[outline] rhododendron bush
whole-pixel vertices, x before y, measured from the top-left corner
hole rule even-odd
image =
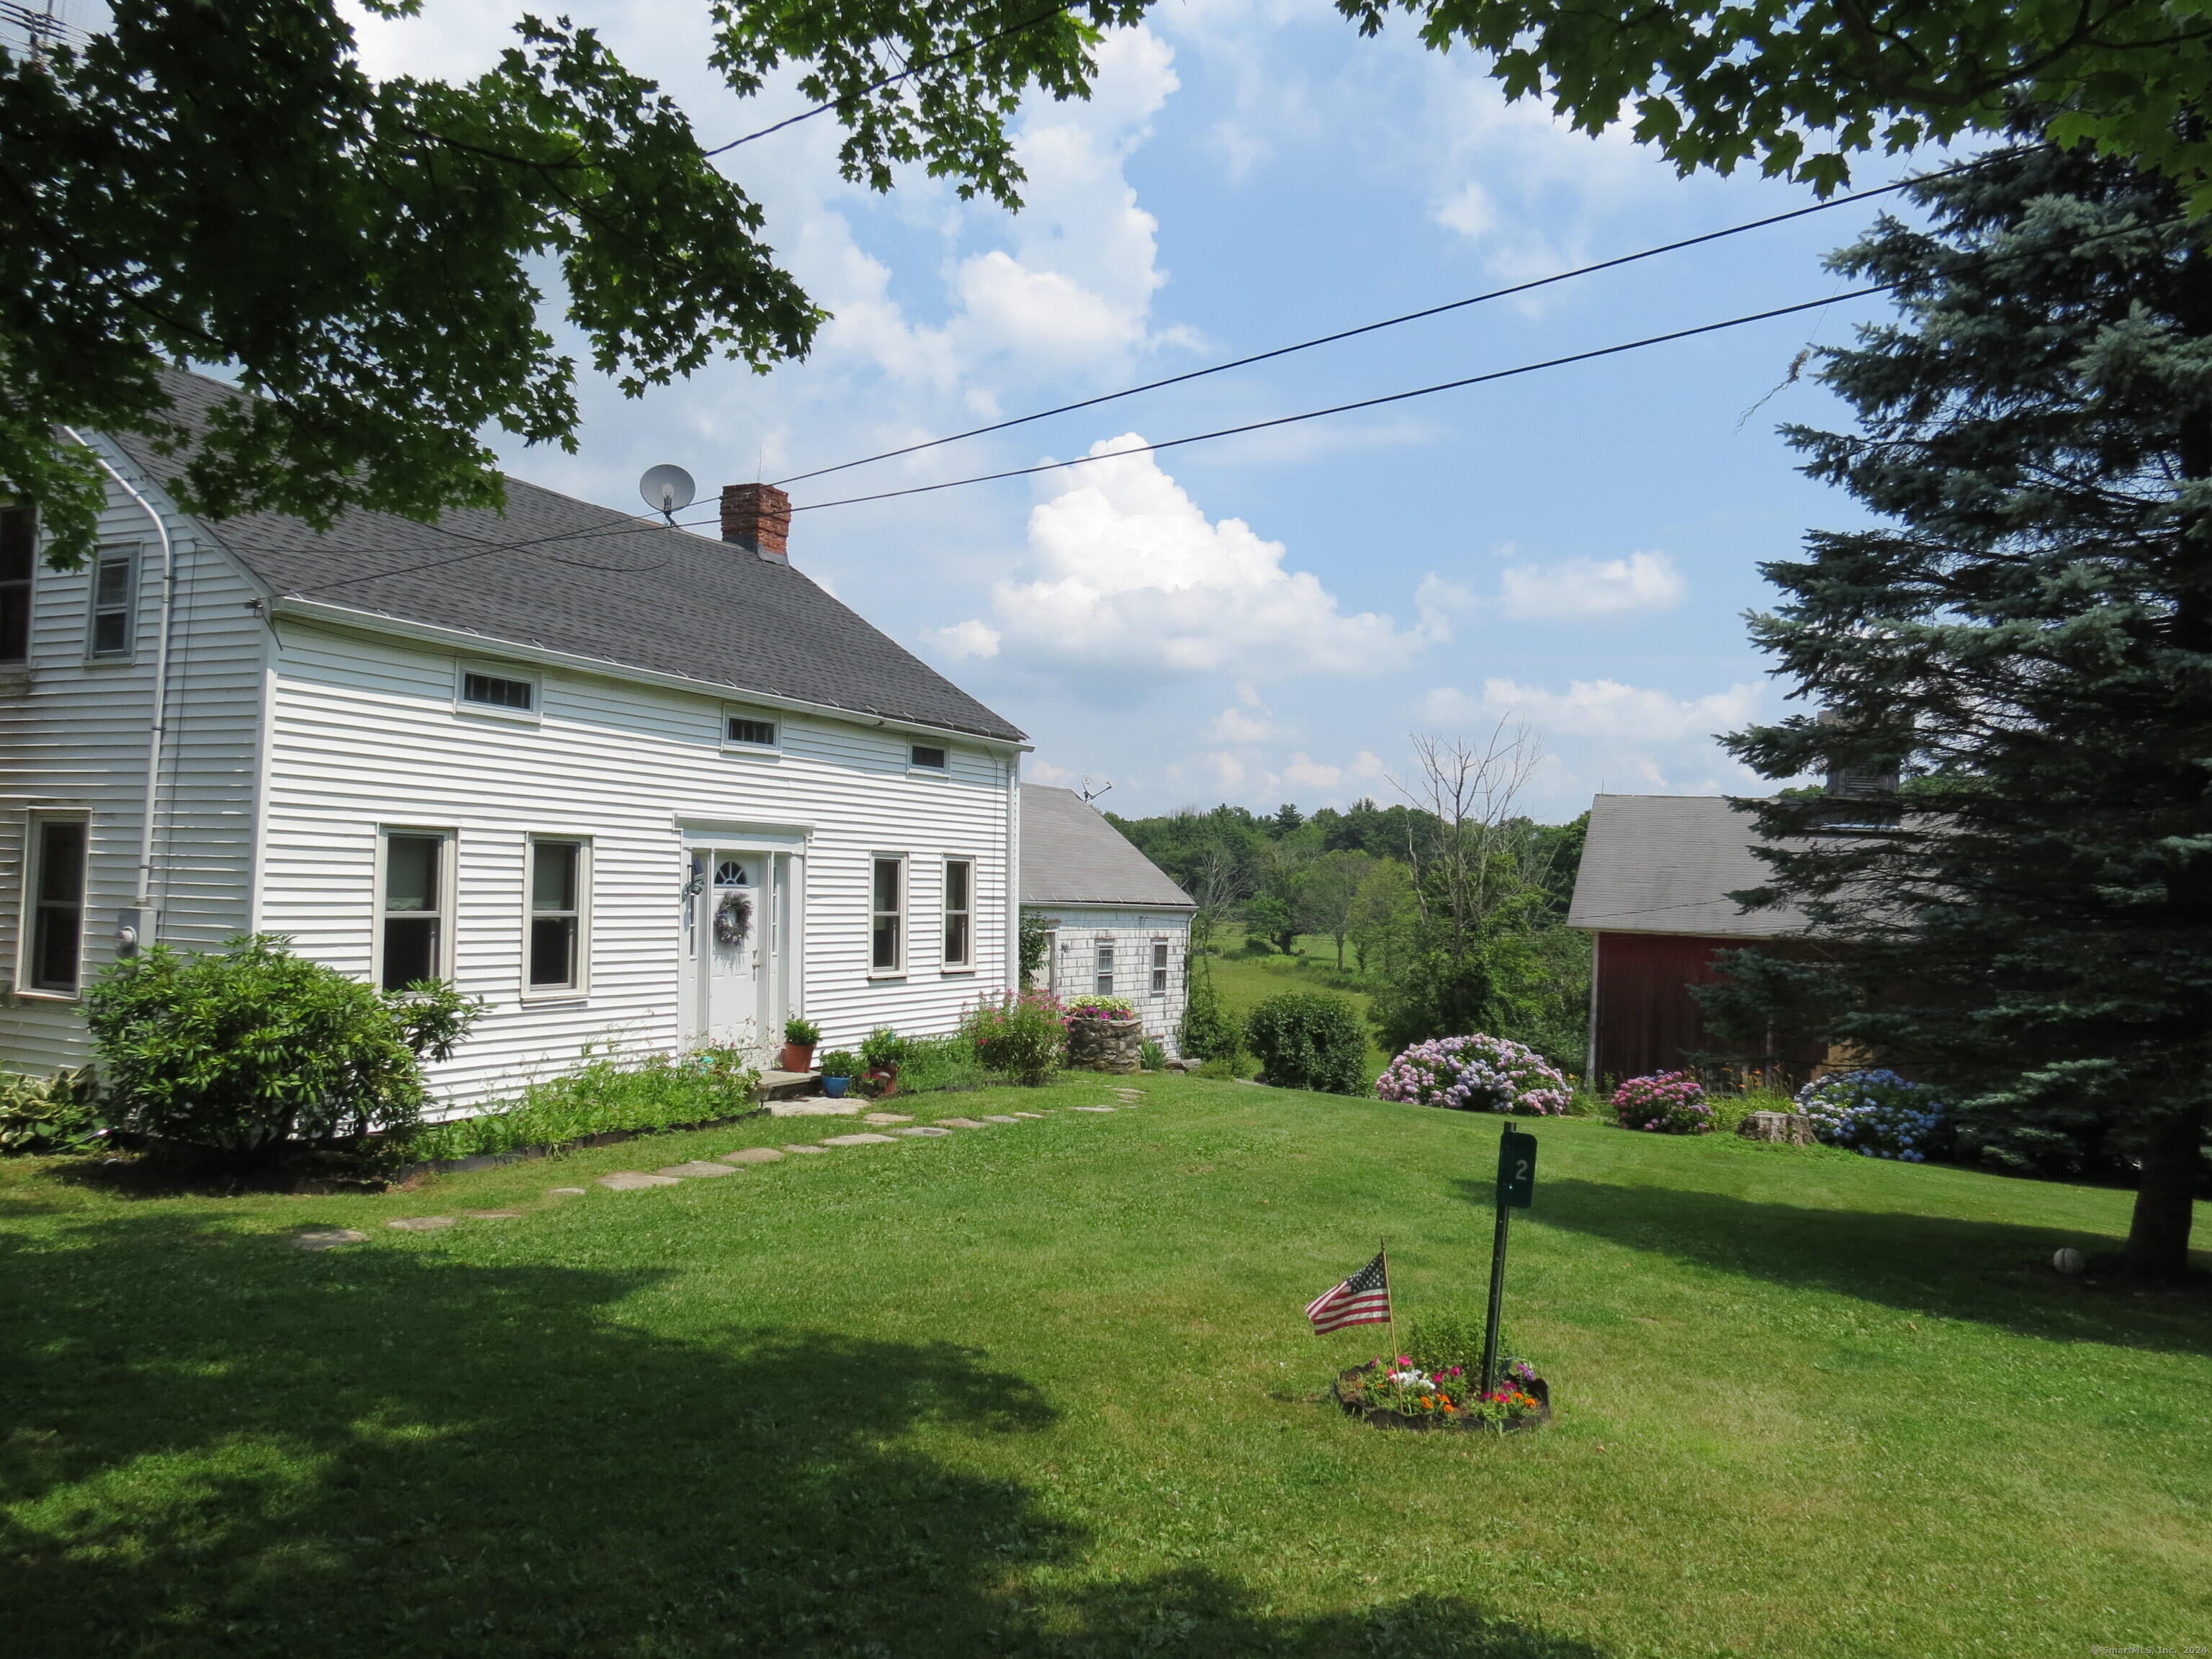
[[[1379,1098],[1458,1109],[1525,1115],[1564,1115],[1570,1109],[1572,1091],[1565,1076],[1533,1049],[1508,1039],[1479,1034],[1434,1039],[1416,1044],[1399,1053],[1377,1081]]]

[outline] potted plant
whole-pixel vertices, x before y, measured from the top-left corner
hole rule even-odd
[[[784,1071],[803,1073],[813,1069],[814,1051],[820,1040],[819,1026],[803,1018],[793,1018],[787,1022],[784,1030],[784,1045],[781,1055],[781,1066]]]
[[[854,1077],[860,1075],[860,1061],[850,1051],[836,1050],[823,1057],[820,1067],[822,1086],[825,1093],[832,1097],[843,1097]]]
[[[904,1042],[889,1027],[878,1027],[870,1032],[863,1041],[860,1052],[863,1076],[862,1091],[872,1097],[886,1097],[896,1093],[899,1065],[903,1057]]]

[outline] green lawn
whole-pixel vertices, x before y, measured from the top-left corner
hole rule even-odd
[[[1060,1109],[1105,1097],[1098,1080],[945,1099],[944,1111],[1053,1109],[1043,1121],[799,1158],[667,1189],[614,1194],[591,1177],[775,1139],[807,1123],[675,1135],[364,1197],[125,1198],[52,1164],[0,1168],[0,1388],[8,1429],[0,1577],[13,1654],[268,1656],[1134,1655],[2067,1655],[2212,1643],[2212,1303],[2057,1279],[2041,1265],[2059,1244],[2114,1248],[2128,1195],[1733,1141],[1659,1139],[1584,1121],[1545,1122],[1536,1207],[1515,1227],[1512,1325],[1553,1384],[1557,1422],[1512,1439],[1374,1432],[1318,1400],[1334,1367],[1378,1350],[1382,1332],[1312,1338],[1298,1310],[1389,1236],[1402,1311],[1480,1304],[1497,1119],[1150,1076],[1146,1105],[1108,1116]],[[524,1213],[424,1234],[387,1231],[388,1218],[507,1207]],[[286,1245],[298,1228],[362,1228],[371,1243],[321,1255]]]

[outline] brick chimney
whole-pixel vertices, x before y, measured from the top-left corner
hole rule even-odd
[[[720,498],[722,540],[746,549],[764,558],[787,563],[787,538],[792,508],[787,492],[761,483],[724,487]]]

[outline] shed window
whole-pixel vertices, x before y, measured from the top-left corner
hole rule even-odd
[[[132,651],[137,585],[137,549],[102,549],[96,556],[91,584],[92,596],[88,651],[93,657],[126,657]]]
[[[872,972],[896,973],[902,969],[904,873],[904,860],[897,856],[877,858],[873,863],[872,890]]]
[[[36,825],[33,920],[28,978],[33,990],[74,996],[79,989],[85,901],[88,826],[83,821],[40,821]]]
[[[1151,990],[1153,994],[1164,994],[1169,988],[1170,945],[1164,941],[1155,941],[1152,947]]]
[[[732,715],[727,720],[727,742],[733,744],[773,748],[776,741],[776,728],[775,721]]]
[[[386,989],[400,990],[417,981],[441,979],[447,951],[450,910],[449,838],[440,835],[392,833],[386,835],[383,909],[380,923],[379,981]]]
[[[533,841],[531,845],[531,887],[527,969],[527,987],[533,991],[580,988],[585,951],[583,928],[586,848],[578,842]]]
[[[948,860],[945,868],[944,910],[944,967],[965,968],[972,965],[973,865],[969,860]]]
[[[526,712],[533,709],[535,687],[530,680],[503,678],[468,671],[463,676],[463,701],[470,703]]]
[[[1115,947],[1112,942],[1103,940],[1097,943],[1095,951],[1094,991],[1096,994],[1110,996],[1114,993],[1115,977]]]
[[[29,659],[32,587],[36,541],[34,514],[31,508],[0,508],[0,663],[23,663]]]
[[[912,745],[910,751],[910,763],[914,767],[937,769],[946,769],[948,763],[947,752],[942,746]]]

